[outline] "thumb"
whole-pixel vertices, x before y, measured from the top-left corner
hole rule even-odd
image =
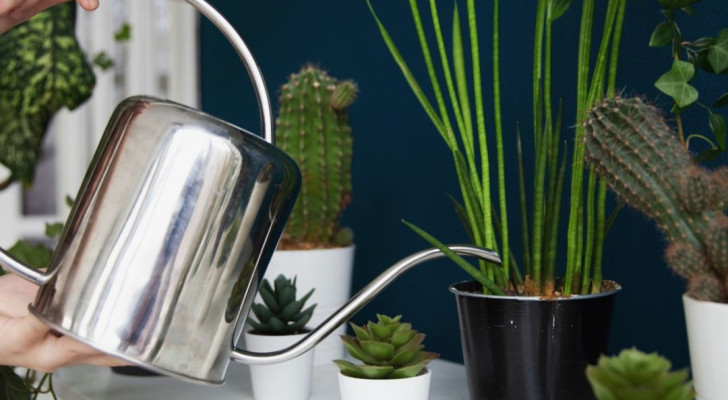
[[[88,11],[92,11],[99,7],[99,0],[78,0],[79,5],[83,8]]]

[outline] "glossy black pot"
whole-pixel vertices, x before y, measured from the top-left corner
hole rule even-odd
[[[459,316],[463,351],[471,400],[591,400],[595,399],[585,374],[586,365],[596,363],[600,355],[606,352],[612,316],[613,301],[620,288],[605,293],[549,300],[532,297],[491,296],[478,293],[481,289],[477,282],[463,282],[451,286],[450,290],[455,294]]]

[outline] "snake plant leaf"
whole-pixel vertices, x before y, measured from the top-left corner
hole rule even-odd
[[[29,390],[25,385],[22,379],[17,375],[16,375],[11,367],[4,366],[0,366],[0,398],[10,400],[25,400],[30,398],[31,394]]]
[[[95,76],[75,36],[75,24],[76,6],[74,1],[53,7],[0,36],[0,124],[0,162],[10,169],[12,178],[30,185],[34,176],[36,163],[40,157],[42,141],[48,126],[55,113],[63,107],[74,109],[91,96],[95,82]]]
[[[549,3],[549,11],[548,16],[551,23],[560,17],[568,10],[571,5],[573,0],[551,0]]]
[[[709,62],[715,73],[720,73],[728,68],[728,28],[724,28],[718,34],[713,45],[709,48],[707,57]]]
[[[654,84],[657,89],[673,98],[678,107],[683,108],[695,102],[698,98],[698,91],[688,83],[695,74],[695,67],[689,62],[679,60],[675,60],[670,70],[661,76]]]

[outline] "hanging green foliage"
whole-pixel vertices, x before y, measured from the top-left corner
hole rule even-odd
[[[55,6],[0,36],[0,123],[0,162],[11,171],[11,180],[18,180],[30,185],[34,176],[36,163],[40,156],[43,137],[54,114],[63,107],[74,109],[91,96],[95,81],[95,76],[75,36],[75,21],[76,5],[72,2]]]

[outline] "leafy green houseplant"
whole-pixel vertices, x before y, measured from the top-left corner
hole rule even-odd
[[[63,106],[73,110],[91,96],[95,82],[95,76],[75,36],[76,3],[64,3],[51,8],[14,28],[0,36],[0,135],[0,163],[10,171],[9,177],[0,183],[0,191],[17,181],[30,186],[35,174],[35,169],[41,155],[41,145],[51,119]],[[35,398],[46,391],[52,393],[52,375],[39,376],[30,370],[23,379],[19,378],[10,367],[0,367],[0,390],[9,400]],[[20,241],[9,250],[16,257],[30,265],[40,268],[47,266],[52,252],[44,245]],[[47,228],[47,235],[53,237],[59,232],[57,224]]]
[[[297,297],[297,278],[290,279],[283,275],[279,275],[272,284],[264,278],[258,290],[263,302],[254,303],[251,310],[255,319],[247,318],[252,329],[246,331],[244,336],[246,347],[250,350],[258,352],[269,352],[281,350],[301,340],[308,332],[306,325],[310,320],[316,304],[306,307],[306,303],[313,293],[313,288],[300,298]],[[256,400],[276,400],[280,399],[303,400],[310,398],[314,351],[310,351],[291,360],[271,365],[254,365],[250,367],[253,395]]]
[[[723,27],[713,36],[708,36],[692,39],[687,37],[688,30],[680,27],[683,18],[694,18],[698,13],[692,6],[701,0],[659,0],[663,7],[662,13],[665,19],[656,26],[650,38],[649,45],[653,47],[665,47],[669,49],[669,56],[672,61],[670,69],[660,76],[655,83],[655,87],[672,99],[674,106],[671,111],[674,116],[679,140],[684,147],[690,148],[691,141],[700,141],[709,146],[695,156],[700,161],[712,160],[726,152],[726,119],[717,109],[728,106],[728,93],[722,93],[717,97],[708,100],[711,102],[706,104],[699,90],[690,83],[701,75],[708,76],[710,80],[717,81],[728,74],[728,27]],[[707,114],[707,120],[712,136],[694,132],[686,132],[683,126],[683,114],[696,110]]]
[[[473,244],[500,252],[503,262],[501,266],[484,264],[475,266],[449,251],[439,238],[408,222],[404,223],[451,258],[473,278],[474,283],[452,285],[451,290],[456,294],[471,398],[482,398],[497,392],[504,398],[545,398],[547,392],[559,398],[590,398],[593,394],[582,373],[585,366],[599,357],[598,351],[567,355],[561,352],[561,340],[593,341],[595,348],[606,346],[612,301],[605,299],[618,291],[618,285],[602,278],[602,250],[609,222],[606,211],[607,186],[590,170],[584,169],[584,128],[567,129],[576,124],[563,121],[563,103],[555,97],[556,88],[572,88],[576,119],[580,121],[596,98],[614,92],[622,28],[627,4],[625,0],[605,1],[601,36],[594,38],[596,1],[582,1],[579,36],[573,39],[577,60],[575,80],[556,83],[551,72],[558,67],[554,47],[569,45],[568,38],[554,38],[556,28],[576,6],[569,0],[538,0],[535,5],[532,75],[524,77],[532,82],[529,141],[523,140],[515,121],[503,121],[500,96],[509,89],[501,87],[501,63],[522,63],[519,57],[500,53],[500,1],[492,3],[492,49],[486,58],[478,25],[484,14],[474,0],[467,0],[464,12],[455,3],[450,14],[440,12],[442,1],[429,0],[425,19],[418,0],[409,3],[427,77],[418,80],[369,0],[368,4],[385,44],[425,112],[446,145],[453,161],[461,198],[454,201],[456,212]],[[493,295],[509,302],[502,294],[535,300],[507,306],[534,308],[532,312],[499,313],[513,318],[494,321],[483,311]],[[556,340],[521,337],[524,329],[508,331],[510,325],[532,324],[534,320],[550,321],[536,332]],[[510,345],[524,357],[498,358],[490,371],[481,360],[490,359]],[[603,315],[605,317],[578,332],[571,329],[586,321],[580,315]],[[486,93],[482,71],[486,64],[490,64],[492,93]],[[506,183],[509,173],[519,178],[519,191],[509,193]],[[580,366],[558,364],[565,359],[579,359]],[[526,173],[526,157],[533,159],[531,175]],[[507,143],[515,144],[515,154],[506,155]],[[562,354],[562,358],[539,358],[539,354]],[[521,255],[513,251],[515,240],[520,239]],[[507,159],[516,161],[512,172],[507,171]],[[443,21],[451,21],[451,32],[445,32]],[[508,199],[517,199],[518,208],[509,207]],[[530,390],[525,382],[541,382]],[[526,185],[528,175],[532,176],[533,186]],[[518,346],[510,337],[523,338]],[[520,382],[504,387],[503,381]],[[596,54],[592,55],[592,45],[598,45]],[[490,337],[482,333],[487,324]],[[509,16],[509,21],[518,21],[518,16]],[[521,220],[516,229],[512,220]]]
[[[598,399],[599,400],[639,400],[643,399],[658,400],[692,400],[694,396],[692,385],[688,380],[688,370],[683,370],[671,372],[671,364],[669,360],[655,353],[646,354],[636,349],[622,350],[616,357],[601,356],[597,365],[591,365],[587,367],[586,373]]]
[[[278,275],[297,276],[300,290],[317,289],[311,300],[319,304],[319,310],[332,311],[340,307],[349,298],[354,261],[353,230],[341,225],[342,214],[351,201],[351,169],[353,146],[352,131],[349,121],[348,109],[356,99],[358,88],[354,81],[334,78],[324,70],[311,64],[306,64],[280,87],[279,108],[276,120],[276,145],[292,157],[301,169],[301,190],[284,230],[280,243],[269,264],[266,275],[271,281]],[[330,336],[318,345],[315,357],[315,364],[328,364],[331,359],[341,357],[344,349],[336,337]],[[318,326],[327,316],[315,313],[311,323]],[[338,333],[344,333],[346,327],[341,327]]]
[[[423,351],[425,335],[413,329],[410,323],[401,322],[402,315],[391,317],[378,313],[376,323],[371,321],[361,326],[351,323],[356,336],[352,337],[347,335],[341,337],[349,354],[365,364],[357,365],[345,360],[335,360],[334,362],[343,374],[351,377],[369,379],[393,379],[413,377],[421,373],[430,361],[437,358],[437,354]]]
[[[501,110],[500,66],[502,59],[499,44],[499,1],[493,2],[492,95],[494,108],[491,114],[485,109],[480,45],[475,1],[467,1],[466,27],[457,8],[453,11],[451,57],[443,34],[436,0],[429,3],[435,46],[429,43],[417,0],[411,0],[410,4],[429,79],[429,86],[434,95],[434,103],[426,94],[373,9],[382,36],[408,83],[452,155],[461,191],[462,202],[455,205],[473,244],[500,251],[504,261],[501,269],[482,264],[479,268],[466,268],[468,273],[482,284],[486,293],[549,296],[602,292],[601,254],[608,222],[605,211],[606,185],[597,182],[596,175],[581,168],[584,153],[582,128],[575,129],[573,138],[563,135],[562,106],[552,96],[553,46],[564,43],[553,38],[553,26],[571,9],[571,1],[538,0],[534,43],[532,109],[534,184],[529,197],[525,182],[520,133],[505,138]],[[590,64],[595,1],[583,1],[578,51],[576,80],[567,84],[576,88],[576,115],[579,120],[597,97],[614,91],[620,39],[626,4],[625,0],[612,0],[607,3],[604,25],[595,64]],[[505,139],[517,142],[518,153],[511,155],[519,160],[520,194],[507,194],[504,146]],[[514,236],[507,204],[508,197],[520,199],[522,257],[517,261],[510,244]],[[566,266],[559,280],[557,270],[562,203],[566,203],[569,214],[566,239]],[[486,133],[486,117],[492,115],[495,143]],[[427,235],[429,242],[442,248],[440,242]],[[571,182],[566,184],[566,172],[570,169]],[[575,143],[570,155],[566,146]]]
[[[299,299],[296,298],[296,277],[292,280],[280,274],[275,280],[273,286],[266,278],[262,282],[258,292],[263,299],[263,303],[256,303],[252,305],[252,310],[257,320],[249,320],[254,333],[265,335],[285,335],[301,333],[310,319],[317,304],[315,304],[305,309],[303,307],[315,290],[313,289]]]
[[[437,358],[438,354],[424,351],[424,343],[425,335],[413,329],[411,324],[401,321],[402,315],[392,317],[377,313],[377,322],[370,321],[366,324],[361,326],[351,323],[355,336],[342,335],[341,338],[350,356],[364,363],[356,364],[346,360],[333,360],[340,370],[339,379],[339,387],[342,400],[355,400],[376,397],[386,400],[393,399],[409,400],[426,399],[429,392],[430,374],[426,367],[429,362]]]

